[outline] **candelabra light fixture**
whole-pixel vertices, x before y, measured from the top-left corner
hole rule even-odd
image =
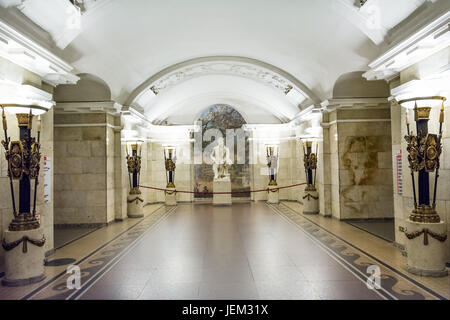
[[[406,121],[407,133],[405,137],[407,144],[408,159],[411,172],[414,206],[413,211],[409,218],[412,221],[426,223],[440,223],[440,218],[436,211],[436,198],[438,183],[440,161],[440,157],[442,150],[442,129],[444,121],[444,103],[447,98],[440,96],[434,96],[430,97],[420,97],[402,100],[398,102],[401,106],[406,107]],[[439,131],[436,135],[428,132],[428,124],[430,112],[432,108],[431,105],[436,104],[436,102],[440,104]],[[410,122],[409,118],[410,108],[413,103],[414,120],[416,123],[416,135],[410,128]],[[430,187],[429,174],[435,172],[434,181],[434,186],[432,200],[430,198]],[[415,175],[417,171],[417,189]]]
[[[126,147],[126,151],[127,155],[126,157],[129,176],[130,194],[140,194],[139,186],[140,180],[141,163],[142,149],[142,141],[138,140],[139,141],[127,142]]]
[[[176,159],[176,148],[173,146],[166,146],[164,149],[165,168],[166,170],[166,179],[167,183],[166,188],[175,188],[175,184],[174,183],[175,179]]]
[[[269,186],[277,186],[277,172],[278,166],[279,150],[279,146],[277,145],[272,144],[270,145],[266,145],[266,152],[267,162],[269,177]]]
[[[13,218],[8,227],[3,233],[2,246],[5,251],[4,261],[5,275],[2,279],[2,284],[6,286],[20,286],[41,281],[45,278],[43,261],[45,256],[44,247],[46,240],[43,228],[41,226],[40,216],[37,212],[37,192],[39,181],[41,150],[41,122],[40,115],[49,109],[36,105],[2,104],[2,120],[4,135],[2,145],[5,149],[5,153],[12,204]],[[19,129],[19,140],[12,140],[8,133],[8,126],[6,113],[12,113],[16,115]],[[33,118],[37,115],[37,126],[34,137],[32,130]],[[18,181],[18,195],[15,191],[14,181]],[[44,104],[51,107],[51,101]],[[17,247],[21,245],[21,250]]]
[[[37,229],[41,226],[36,211],[37,193],[37,187],[39,183],[40,161],[41,157],[40,146],[41,121],[40,116],[42,108],[33,106],[25,107],[14,105],[2,105],[2,118],[4,137],[2,144],[5,149],[5,153],[11,194],[13,215],[14,217],[8,228],[11,231],[21,231]],[[5,109],[16,114],[20,133],[19,140],[11,141],[11,137],[8,136],[8,130]],[[32,125],[33,117],[38,113],[36,136],[32,138]],[[18,198],[14,191],[14,181],[19,181],[19,191]],[[32,193],[31,189],[32,180],[34,180],[34,189]],[[17,211],[17,198],[19,206]],[[23,114],[24,110],[29,112]],[[31,200],[31,193],[34,194]]]
[[[313,140],[306,140],[303,144],[304,158],[304,162],[305,174],[307,182],[307,186],[304,191],[316,191],[315,184],[316,186],[317,159],[318,151],[318,143],[315,144],[315,152],[313,152]]]

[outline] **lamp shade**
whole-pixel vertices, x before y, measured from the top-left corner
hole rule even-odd
[[[18,103],[2,103],[0,99],[0,105],[4,108],[5,112],[9,113],[14,114],[24,113],[29,114],[31,110],[32,115],[40,115],[45,113],[53,107],[54,103],[53,101],[40,101],[26,100],[26,99]]]
[[[168,146],[164,146],[164,149],[165,157],[168,158],[174,159],[176,156],[176,147],[174,146],[166,145]]]
[[[279,145],[277,144],[266,144],[265,147],[266,147],[266,151],[267,155],[271,155],[278,156],[279,149]]]
[[[426,97],[417,97],[406,99],[404,99],[397,102],[403,107],[407,109],[413,109],[417,105],[418,108],[425,107],[439,107],[443,104],[442,103],[446,101],[446,98],[442,96],[430,96]]]

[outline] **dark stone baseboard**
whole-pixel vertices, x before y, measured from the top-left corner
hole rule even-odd
[[[25,279],[16,279],[10,280],[6,278],[3,278],[2,281],[2,285],[5,286],[12,287],[16,287],[23,286],[35,283],[42,281],[46,278],[45,274],[42,274],[38,276]]]
[[[112,222],[115,222],[113,221],[112,221],[108,223],[88,223],[70,224],[54,224],[54,228],[59,229],[64,229],[83,228],[100,228],[106,226]]]

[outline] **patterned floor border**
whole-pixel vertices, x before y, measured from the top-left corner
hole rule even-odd
[[[446,298],[417,282],[393,267],[363,251],[340,237],[330,232],[286,205],[282,203],[278,205],[267,204],[271,209],[289,222],[295,225],[328,254],[363,282],[366,283],[370,276],[366,271],[369,266],[374,265],[380,267],[381,281],[381,288],[376,292],[385,299],[392,300],[446,300]]]
[[[161,221],[176,210],[176,207],[169,207],[163,206],[130,228],[75,263],[81,270],[81,289],[68,289],[67,284],[67,280],[72,274],[63,272],[58,275],[23,297],[22,300],[38,300],[42,299],[57,300],[77,300],[98,280],[118,262],[135,246],[141,241],[141,239]]]

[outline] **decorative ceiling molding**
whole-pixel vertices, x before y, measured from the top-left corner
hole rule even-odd
[[[243,57],[225,56],[216,56],[212,57],[202,57],[189,60],[176,64],[157,73],[135,89],[124,105],[131,105],[135,102],[142,101],[150,101],[152,97],[158,95],[161,91],[169,89],[184,81],[203,76],[216,74],[237,76],[251,79],[269,86],[277,90],[286,95],[290,95],[294,91],[298,92],[297,97],[301,96],[303,100],[310,99],[314,101],[318,101],[317,97],[303,84],[290,74],[274,66],[258,60]]]
[[[322,109],[324,111],[331,112],[337,109],[346,109],[365,110],[378,109],[382,109],[391,108],[389,103],[388,98],[347,98],[345,99],[332,99],[326,100],[321,103]]]
[[[427,25],[411,35],[390,49],[376,60],[369,64],[370,70],[362,75],[368,80],[385,80],[389,81],[398,76],[399,72],[433,54],[449,46],[450,44],[450,11],[447,11]]]
[[[105,113],[113,115],[119,115],[121,111],[122,106],[114,101],[94,101],[90,102],[66,102],[56,103],[54,110],[55,110],[55,113]]]
[[[32,40],[17,31],[0,19],[0,56],[40,76],[46,82],[54,86],[61,84],[74,84],[80,79],[76,75],[72,74],[73,67],[55,55]]]
[[[248,64],[223,62],[208,62],[186,67],[173,72],[161,78],[151,85],[150,89],[156,95],[161,91],[177,85],[180,82],[204,75],[217,74],[223,74],[239,76],[259,81],[271,86],[279,90],[285,94],[288,94],[293,88],[293,84],[275,73],[268,70],[260,68],[256,66]]]
[[[43,29],[50,35],[57,47],[64,49],[83,31],[82,27],[85,22],[86,17],[90,16],[112,0],[75,0],[71,1],[51,0],[0,0],[0,6],[20,12],[36,25]]]

